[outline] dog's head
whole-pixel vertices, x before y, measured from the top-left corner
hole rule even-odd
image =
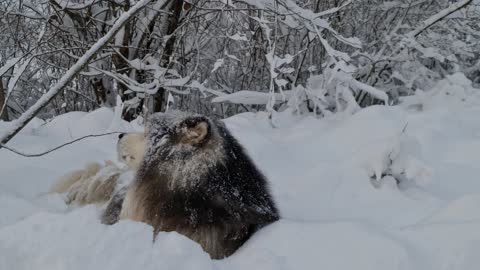
[[[118,159],[127,165],[131,169],[136,171],[139,167],[141,162],[144,157],[146,149],[146,137],[144,133],[124,133],[119,135],[119,138],[117,144],[117,149]]]
[[[141,166],[141,172],[148,172],[154,174],[163,174],[168,180],[168,184],[170,189],[192,187],[196,186],[205,174],[214,167],[223,162],[225,157],[222,138],[219,133],[218,124],[206,116],[191,113],[174,111],[164,113],[157,113],[150,116],[147,123],[146,129],[147,147],[144,160]]]
[[[146,129],[148,138],[153,148],[159,148],[170,151],[180,151],[178,150],[194,151],[203,147],[211,142],[213,130],[212,129],[212,123],[210,119],[204,116],[185,112],[173,111],[173,112],[153,114],[150,118]]]

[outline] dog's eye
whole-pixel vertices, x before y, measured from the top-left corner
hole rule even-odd
[[[128,158],[126,157],[128,156],[124,155],[123,154],[122,159],[126,160]]]

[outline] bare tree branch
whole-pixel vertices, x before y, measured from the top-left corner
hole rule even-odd
[[[40,153],[26,153],[22,151],[13,148],[5,145],[6,144],[0,144],[0,148],[3,148],[18,155],[26,157],[37,157],[45,155],[55,151],[66,146],[74,143],[87,138],[98,137],[106,136],[114,134],[120,134],[124,132],[110,132],[108,133],[100,134],[88,135],[81,137],[66,143],[62,144],[51,149]]]

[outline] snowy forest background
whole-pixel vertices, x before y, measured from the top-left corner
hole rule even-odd
[[[49,102],[42,105],[37,117],[45,119],[70,111],[91,111],[99,107],[114,107],[119,96],[124,103],[123,119],[129,120],[168,108],[188,110],[223,118],[247,111],[267,111],[272,115],[287,108],[297,113],[313,113],[320,116],[341,111],[355,112],[373,104],[396,104],[402,96],[429,89],[449,74],[461,72],[477,86],[480,82],[480,3],[474,1],[426,0],[390,1],[368,0],[246,0],[242,1],[178,0],[153,0],[145,2],[146,6],[128,20],[105,46],[96,48],[95,54]],[[105,36],[119,17],[140,1],[132,0],[0,0],[0,113],[3,120],[15,120],[59,82],[62,76],[101,38]]]
[[[480,229],[480,0],[242,0],[0,0],[0,269],[28,270],[35,269],[103,270],[160,269],[232,270],[255,269],[459,270],[479,269]],[[124,219],[111,227],[100,223],[103,205],[67,205],[68,194],[51,193],[51,187],[64,175],[82,168],[91,163],[124,165],[117,155],[118,133],[144,132],[144,120],[152,112],[179,109],[202,113],[222,120],[266,177],[282,218],[258,232],[230,258],[213,261],[195,242],[174,232],[160,232],[152,242],[152,226]]]

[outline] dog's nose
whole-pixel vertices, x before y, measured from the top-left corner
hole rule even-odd
[[[121,139],[125,134],[126,133],[122,133],[118,135],[118,139]]]

